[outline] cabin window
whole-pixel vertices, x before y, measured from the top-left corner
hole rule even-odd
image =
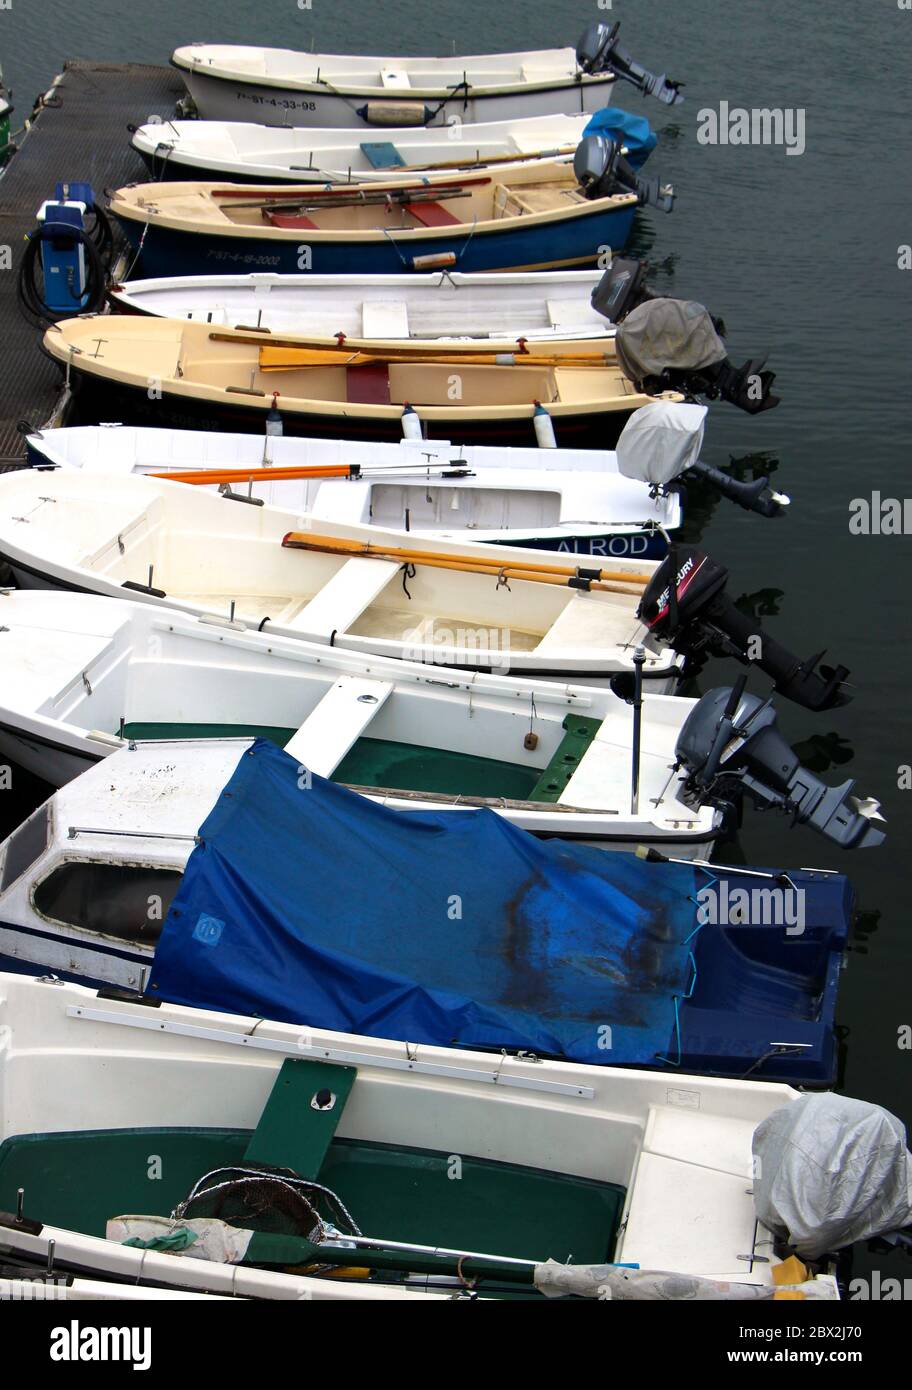
[[[182,874],[178,870],[146,866],[70,860],[57,867],[34,888],[32,901],[36,911],[43,917],[78,929],[132,943],[155,945],[172,901],[180,885]]]
[[[16,830],[9,839],[2,869],[2,880],[0,880],[0,891],[4,891],[28,870],[46,850],[49,842],[50,810],[49,805],[44,805]]]

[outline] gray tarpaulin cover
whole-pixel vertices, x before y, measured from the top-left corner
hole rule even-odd
[[[575,1296],[614,1301],[743,1301],[772,1299],[776,1291],[774,1286],[719,1281],[696,1276],[662,1271],[639,1270],[607,1265],[574,1266],[549,1261],[535,1267],[534,1280],[536,1288],[547,1297]],[[814,1279],[795,1285],[780,1286],[780,1290],[798,1291],[806,1298],[831,1300],[838,1297],[834,1281],[827,1279]]]
[[[775,1233],[787,1239],[803,1257],[813,1258],[875,1235],[896,1230],[912,1222],[912,1157],[906,1147],[906,1129],[898,1118],[877,1105],[827,1093],[806,1096],[774,1112],[758,1126],[752,1142],[755,1161],[754,1199],[757,1218]]]
[[[667,298],[646,301],[633,310],[616,329],[616,351],[622,370],[634,382],[660,375],[667,368],[689,371],[697,371],[724,360],[727,355],[725,347],[715,329],[705,306],[696,302]]]
[[[670,482],[697,461],[702,444],[707,406],[689,403],[657,400],[634,412],[621,433],[616,446],[618,469],[622,475],[659,486]]]

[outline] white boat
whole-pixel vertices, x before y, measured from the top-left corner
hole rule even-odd
[[[646,72],[617,45],[617,29],[597,24],[584,33],[578,47],[445,57],[380,57],[311,53],[262,47],[197,43],[178,47],[171,55],[202,118],[231,122],[248,115],[259,120],[274,113],[285,125],[331,127],[444,125],[453,115],[469,124],[575,111],[592,113],[609,104],[617,75],[669,105],[681,100],[676,83]]]
[[[282,637],[307,640],[340,650],[518,675],[600,680],[630,669],[637,644],[645,646],[647,687],[664,691],[679,673],[676,656],[650,635],[635,613],[656,564],[628,558],[598,566],[603,579],[573,578],[581,568],[570,556],[544,557],[540,551],[449,541],[372,526],[337,523],[278,507],[247,505],[242,496],[151,477],[23,469],[0,476],[0,549],[21,588],[53,588],[120,597]]]
[[[775,1252],[771,1232],[755,1218],[751,1146],[758,1125],[800,1101],[788,1086],[603,1068],[398,1043],[180,1007],[106,999],[80,986],[3,974],[0,978],[0,1201],[3,1243],[12,1257],[45,1264],[52,1240],[55,1267],[111,1279],[266,1299],[425,1299],[463,1294],[580,1294],[596,1297],[767,1298],[794,1278]],[[802,1282],[803,1297],[837,1297],[827,1276]],[[285,1169],[283,1207],[264,1165]],[[171,1237],[168,1253],[122,1242]],[[225,1205],[215,1216],[205,1191],[214,1180]],[[158,1156],[157,1182],[148,1181],[150,1154]],[[257,1204],[274,1219],[257,1221]]]
[[[9,758],[57,786],[138,739],[154,741],[148,757],[174,767],[175,742],[229,736],[222,755],[234,765],[240,755],[237,739],[270,738],[309,772],[352,786],[385,805],[418,811],[488,805],[521,829],[612,848],[654,843],[694,857],[710,851],[723,817],[711,808],[692,809],[676,798],[686,774],[671,770],[678,736],[696,701],[652,694],[643,696],[639,805],[632,810],[632,708],[608,689],[517,680],[503,675],[459,674],[236,629],[225,623],[131,602],[80,595],[7,591],[0,593],[0,660],[4,674],[0,703],[0,747]],[[188,757],[183,772],[191,789],[203,774]],[[199,807],[189,799],[192,838],[200,824]],[[148,771],[146,786],[160,780],[162,772]],[[90,802],[85,802],[84,818],[94,821]]]
[[[665,534],[681,524],[681,495],[672,491],[652,497],[649,485],[621,475],[615,451],[458,446],[438,441],[388,443],[249,435],[105,425],[68,427],[33,433],[27,440],[29,462],[96,474],[140,474],[208,470],[219,477],[211,486],[229,486],[266,503],[337,523],[354,522],[404,530],[422,536],[460,542],[489,542],[608,557],[660,558],[666,548]],[[273,472],[314,468],[350,472],[350,476],[270,479]]]
[[[167,318],[179,318],[233,328],[262,329],[336,343],[341,335],[354,343],[405,342],[470,345],[473,340],[514,350],[520,337],[535,342],[602,339],[612,343],[617,329],[589,301],[604,272],[558,270],[551,272],[426,273],[373,275],[253,274],[170,277],[132,280],[112,287],[108,294],[114,309]]]
[[[263,125],[233,121],[154,121],[137,128],[131,143],[156,177],[179,178],[185,173],[194,178],[303,183],[367,182],[428,172],[527,162],[536,159],[572,156],[590,117],[585,113],[524,118],[473,125],[460,123],[431,129],[408,127],[383,131],[382,140],[365,140],[363,132],[327,128]]]

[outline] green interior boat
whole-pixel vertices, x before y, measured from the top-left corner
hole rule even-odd
[[[557,802],[601,724],[595,719],[571,713],[563,721],[564,736],[552,758],[544,769],[446,749],[365,737],[359,738],[336,768],[333,780],[350,785],[431,793],[548,802]],[[284,748],[297,730],[270,726],[193,723],[133,723],[124,725],[123,736],[138,740],[160,740],[213,738],[264,738]]]
[[[132,1213],[167,1217],[205,1175],[219,1169],[280,1170],[331,1188],[366,1236],[425,1248],[421,1253],[347,1251],[328,1261],[347,1269],[371,1266],[377,1279],[401,1278],[409,1271],[453,1275],[453,1260],[428,1256],[427,1247],[539,1262],[550,1258],[577,1263],[610,1262],[626,1195],[623,1187],[590,1179],[473,1157],[337,1136],[336,1131],[356,1076],[355,1069],[304,1059],[283,1062],[256,1130],[151,1128],[16,1136],[0,1144],[0,1209],[15,1211],[18,1188],[24,1188],[27,1213],[40,1221],[102,1237],[109,1218]],[[275,1266],[310,1265],[313,1250],[280,1203],[267,1210],[255,1202],[240,1221],[221,1195],[207,1207],[193,1206],[188,1215],[212,1216],[260,1233],[252,1239],[244,1262]],[[472,1274],[487,1273],[498,1286],[528,1284],[531,1276],[475,1269]]]

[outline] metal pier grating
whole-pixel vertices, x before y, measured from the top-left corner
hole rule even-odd
[[[42,108],[0,180],[0,245],[12,248],[12,269],[0,272],[0,344],[0,470],[25,453],[16,425],[22,418],[37,426],[48,420],[61,393],[61,371],[40,350],[41,333],[20,315],[15,289],[27,233],[35,227],[37,208],[53,194],[57,180],[90,181],[100,204],[104,190],[149,177],[131,146],[127,124],[141,125],[149,115],[173,116],[177,99],[185,90],[176,70],[146,65],[76,61],[68,63],[54,86],[52,102]]]

